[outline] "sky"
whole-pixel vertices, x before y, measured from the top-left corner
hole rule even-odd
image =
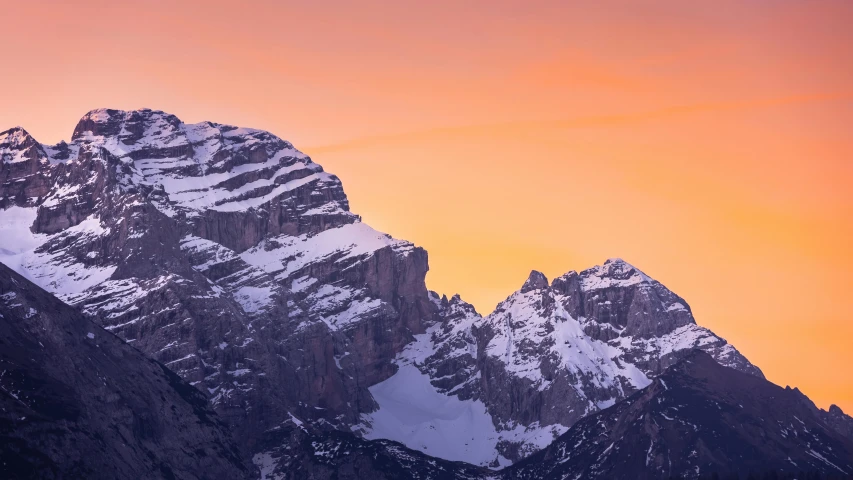
[[[522,284],[532,268],[552,277],[620,256],[689,301],[697,321],[733,343],[776,384],[797,386],[824,409],[832,402],[853,414],[853,252],[853,2],[777,0],[690,2],[660,0],[581,2],[339,2],[93,2],[1,2],[5,20],[0,31],[0,130],[20,124],[44,144],[68,140],[78,119],[91,108],[153,108],[173,113],[186,122],[213,121],[268,130],[288,140],[342,180],[353,210],[373,227],[425,247],[430,256],[429,288],[449,295],[459,293],[485,315]]]

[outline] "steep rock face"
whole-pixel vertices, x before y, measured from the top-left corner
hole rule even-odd
[[[824,411],[821,409],[820,415],[824,422],[839,433],[852,441],[853,441],[853,417],[850,416],[844,413],[841,408],[835,405],[831,405],[828,411]]]
[[[853,472],[853,444],[826,424],[790,389],[786,390],[758,377],[721,366],[704,352],[694,351],[672,366],[645,389],[603,411],[582,420],[550,446],[507,470],[504,474],[509,479],[614,478],[710,478],[714,473],[722,477],[768,472],[787,473],[812,472],[844,479]]]
[[[249,478],[250,471],[241,460],[239,452],[226,426],[211,409],[204,396],[162,365],[148,358],[5,266],[0,265],[0,428],[0,477],[12,478]]]
[[[0,260],[164,364],[208,395],[218,412],[236,428],[240,442],[251,454],[257,434],[288,419],[290,412],[335,427],[350,425],[376,406],[367,388],[394,373],[391,360],[434,313],[423,281],[428,267],[426,251],[371,229],[351,212],[339,178],[327,173],[289,143],[266,132],[211,123],[185,124],[173,115],[153,110],[123,111],[102,109],[89,112],[76,126],[70,144],[40,145],[20,128],[0,135],[0,202]]]
[[[233,427],[247,457],[277,449],[261,434],[298,419],[315,430],[349,429],[368,439],[392,439],[425,454],[498,468],[543,448],[580,419],[633,394],[695,347],[706,351],[722,364],[759,377],[762,373],[724,340],[696,324],[686,302],[636,268],[617,258],[579,273],[572,271],[551,281],[538,271],[485,318],[461,299],[428,294],[424,281],[428,267],[426,251],[372,229],[351,212],[340,181],[287,142],[266,132],[206,122],[187,125],[171,114],[149,110],[130,111],[92,110],[80,120],[69,143],[42,146],[21,128],[0,133],[0,260],[177,373],[208,396],[219,414]]]
[[[49,160],[43,146],[36,142],[23,128],[17,127],[0,133],[0,208],[5,208],[11,205],[32,203],[34,198],[40,197],[46,194],[50,186],[50,180],[46,173],[49,169]]]
[[[570,272],[549,283],[542,273],[533,271],[520,290],[510,296],[485,318],[458,297],[449,300],[432,296],[441,319],[398,356],[399,373],[371,390],[382,408],[364,417],[364,424],[358,427],[369,438],[389,438],[423,451],[440,449],[442,458],[455,460],[466,454],[475,463],[494,466],[506,465],[541,449],[583,417],[611,405],[650,384],[651,380],[694,348],[705,350],[722,364],[762,378],[761,371],[746,360],[735,348],[708,330],[697,325],[686,302],[659,283],[620,259],[614,259],[580,273]],[[413,405],[429,413],[422,422],[406,419],[420,417],[409,410],[396,411],[399,404]],[[458,416],[445,421],[446,403],[457,405]],[[469,441],[459,436],[456,429],[479,432]]]
[[[833,404],[826,410],[819,408],[804,394],[797,388],[793,388],[786,386],[786,390],[791,392],[800,398],[803,404],[809,409],[828,426],[849,440],[853,441],[853,418],[843,412],[841,408]]]
[[[825,422],[797,391],[778,387],[763,379],[721,365],[702,350],[691,350],[643,389],[607,408],[581,420],[544,449],[513,465],[500,470],[491,470],[432,457],[390,441],[361,439],[344,432],[317,432],[297,418],[265,433],[265,443],[271,447],[254,457],[264,479],[313,478],[385,478],[543,480],[572,478],[641,479],[674,478],[704,479],[723,478],[848,478],[853,467],[853,444]],[[446,298],[437,301],[450,306]]]

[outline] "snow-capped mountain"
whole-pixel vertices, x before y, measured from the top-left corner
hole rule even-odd
[[[386,467],[431,479],[432,472],[455,472],[451,478],[474,478],[517,461],[545,448],[580,420],[635,394],[694,349],[706,351],[719,363],[760,379],[764,376],[731,345],[696,323],[686,302],[636,268],[618,258],[579,273],[570,272],[550,282],[537,271],[489,315],[482,316],[456,295],[451,299],[426,291],[427,254],[423,249],[370,228],[351,212],[340,180],[284,140],[263,131],[211,123],[185,124],[173,115],[153,110],[124,111],[97,109],[82,117],[69,142],[43,146],[20,127],[0,133],[0,261],[173,371],[201,391],[234,432],[245,459],[252,459],[265,478],[279,478],[290,464],[316,467],[316,477],[369,462],[374,472]],[[822,413],[838,432],[850,428],[850,417],[833,410]],[[453,467],[457,461],[475,465]]]
[[[442,458],[495,466],[507,465],[544,447],[581,418],[609,406],[649,385],[653,378],[693,349],[701,349],[712,355],[719,363],[762,378],[762,373],[726,341],[697,325],[686,302],[656,281],[620,259],[612,259],[580,273],[570,272],[549,282],[542,273],[533,271],[520,289],[498,305],[494,312],[484,318],[457,296],[449,300],[432,295],[442,320],[420,335],[395,359],[400,369],[392,378],[370,388],[381,409],[366,416],[361,428],[367,438],[388,438]]]
[[[205,393],[216,408],[236,429],[243,444],[253,449],[255,435],[294,416],[344,426],[358,422],[358,413],[376,408],[367,388],[394,373],[391,360],[434,313],[424,282],[427,266],[426,251],[371,229],[352,214],[338,178],[326,172],[290,144],[266,132],[209,123],[187,125],[171,114],[149,110],[132,111],[94,110],[80,119],[69,144],[41,145],[20,127],[0,134],[0,226],[0,260],[170,368]]]

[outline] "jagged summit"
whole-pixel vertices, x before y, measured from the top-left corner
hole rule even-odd
[[[16,126],[0,132],[0,145],[5,145],[16,146],[31,135],[21,126]]]
[[[520,291],[523,293],[533,290],[545,288],[548,288],[549,285],[547,277],[542,273],[533,269],[529,275],[527,279],[523,285]]]
[[[726,341],[696,324],[685,301],[623,260],[613,259],[579,273],[572,271],[554,279],[550,286],[544,274],[533,270],[522,287],[498,305],[492,313],[483,317],[461,299],[457,302],[443,300],[435,293],[430,294],[441,318],[418,341],[408,347],[395,359],[401,369],[390,379],[370,389],[379,400],[380,410],[367,416],[364,429],[369,438],[389,438],[452,460],[466,458],[482,465],[506,465],[540,449],[582,417],[601,410],[649,385],[658,375],[696,348],[707,351],[716,361],[759,377],[763,374]],[[443,411],[448,404],[456,405],[454,411],[477,412],[445,422]],[[399,405],[412,405],[412,414],[396,413]],[[427,403],[419,392],[414,398],[408,393],[432,390]],[[459,432],[476,431],[475,442]],[[424,419],[412,424],[408,417]],[[458,445],[445,439],[460,438]]]
[[[202,392],[232,426],[250,458],[259,448],[256,435],[294,416],[308,422],[323,418],[327,427],[347,428],[357,422],[360,412],[376,408],[367,388],[393,374],[392,358],[433,316],[424,281],[427,268],[426,251],[372,229],[351,212],[340,180],[285,141],[268,132],[207,122],[187,125],[174,115],[154,110],[127,111],[100,109],[87,113],[79,122],[69,143],[51,146],[7,140],[0,154],[15,154],[16,162],[0,162],[0,261],[70,304],[114,334],[163,363]]]
[[[19,126],[0,132],[0,162],[7,164],[21,164],[14,166],[10,169],[23,170],[29,173],[33,173],[33,169],[26,163],[37,163],[46,161],[47,157],[42,146],[23,128]]]
[[[160,127],[168,127],[177,128],[183,123],[177,116],[159,110],[143,109],[126,111],[114,109],[101,108],[89,111],[79,120],[72,134],[72,142],[86,137],[105,136],[119,136],[126,139],[134,133],[134,129],[139,127],[146,123],[153,123]]]
[[[426,290],[427,254],[422,248],[374,230],[351,211],[341,181],[288,142],[268,132],[208,122],[187,124],[169,113],[148,109],[129,111],[98,109],[87,113],[78,123],[71,141],[48,147],[19,132],[3,136],[0,153],[15,162],[0,161],[0,260],[191,383],[232,427],[245,455],[268,472],[283,460],[283,446],[299,444],[280,436],[282,425],[353,431],[367,439],[391,439],[430,455],[494,467],[509,464],[542,448],[584,416],[604,409],[644,388],[694,347],[706,351],[718,362],[760,378],[761,372],[722,338],[697,325],[686,302],[636,268],[618,259],[552,280],[533,270],[524,285],[484,317],[458,295],[449,298]]]
[[[615,286],[626,286],[643,283],[653,283],[653,279],[632,265],[619,258],[612,258],[607,260],[603,264],[584,270],[579,274],[582,286],[586,290],[590,290],[607,288]]]

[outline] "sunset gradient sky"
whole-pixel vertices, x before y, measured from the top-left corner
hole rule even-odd
[[[776,384],[797,386],[824,409],[832,402],[853,413],[853,140],[853,1],[753,1],[495,2],[212,2],[136,2],[133,7],[104,2],[3,2],[0,130],[21,124],[43,143],[69,139],[77,120],[93,107],[162,109],[188,122],[207,120],[266,129],[290,141],[343,180],[353,210],[378,229],[425,247],[430,254],[429,288],[449,295],[458,292],[484,314],[521,285],[532,268],[551,277],[621,256],[689,301],[698,322],[732,342]]]

